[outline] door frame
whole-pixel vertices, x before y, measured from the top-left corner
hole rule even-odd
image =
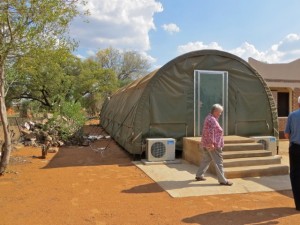
[[[200,122],[196,124],[196,121],[200,121],[201,115],[200,110],[202,102],[198,101],[198,98],[200,101],[201,97],[200,94],[201,84],[200,80],[201,74],[206,75],[212,74],[217,75],[223,76],[222,83],[223,88],[222,86],[223,91],[222,96],[222,102],[220,103],[224,108],[224,110],[221,116],[222,118],[222,124],[219,125],[221,125],[223,129],[224,135],[228,135],[228,71],[224,71],[204,70],[194,70],[194,136],[200,136],[201,132],[200,127]],[[203,115],[206,116],[208,115]]]

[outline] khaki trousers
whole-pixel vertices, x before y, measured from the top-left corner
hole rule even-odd
[[[196,174],[196,177],[204,177],[205,172],[206,172],[209,167],[210,163],[213,162],[215,167],[216,172],[219,183],[227,183],[227,180],[224,175],[223,163],[222,148],[218,148],[210,151],[205,148],[203,148],[203,157],[200,163],[199,169],[198,170]]]

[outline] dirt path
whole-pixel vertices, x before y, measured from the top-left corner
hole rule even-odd
[[[0,225],[83,225],[87,224],[102,225],[136,225],[154,225],[158,224],[167,225],[185,224],[224,225],[262,224],[266,225],[281,224],[299,224],[300,214],[295,211],[291,191],[242,194],[179,198],[172,198],[140,170],[131,163],[131,159],[125,151],[121,150],[118,145],[111,143],[109,149],[102,155],[87,147],[62,147],[58,153],[48,155],[47,160],[31,157],[40,155],[40,148],[21,148],[14,152],[12,163],[9,168],[9,172],[0,178]],[[107,141],[97,141],[92,144],[94,148],[107,145]],[[95,132],[101,132],[98,127],[90,126],[85,129]]]

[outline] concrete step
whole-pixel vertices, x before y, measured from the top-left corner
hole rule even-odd
[[[275,164],[277,165],[266,165],[252,166],[238,167],[224,168],[225,177],[229,179],[233,178],[252,177],[271,176],[281,175],[285,175],[289,173],[289,167],[285,165],[279,165]]]
[[[223,159],[223,164],[225,168],[234,167],[254,166],[260,165],[264,165],[279,164],[281,163],[282,156],[278,155],[273,156],[256,157],[246,158]]]
[[[264,148],[263,144],[254,142],[250,143],[241,143],[235,144],[237,143],[233,144],[225,144],[223,148],[223,151],[235,151],[252,150],[263,150]]]
[[[228,159],[241,158],[256,157],[271,156],[272,154],[272,152],[267,150],[246,150],[244,151],[227,151],[223,152],[223,159]]]
[[[224,143],[227,144],[242,143],[251,143],[255,142],[255,140],[251,138],[244,137],[232,135],[233,136],[224,136]]]

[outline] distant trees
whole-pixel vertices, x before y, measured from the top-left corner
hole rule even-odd
[[[105,49],[98,51],[92,59],[99,63],[103,68],[108,68],[113,70],[116,74],[119,81],[121,85],[128,82],[145,75],[148,71],[151,65],[149,61],[139,53],[135,51],[121,51],[114,48],[110,47]]]
[[[8,68],[9,73],[6,80],[8,81],[6,87],[7,93],[6,102],[23,99],[38,102],[45,110],[53,110],[63,102],[68,101],[78,102],[88,110],[92,114],[100,111],[101,105],[105,97],[109,96],[118,88],[145,74],[150,64],[139,53],[130,51],[125,53],[111,47],[99,51],[96,56],[83,60],[73,55],[68,48],[50,49],[41,49],[30,52],[15,61],[15,63]]]
[[[118,88],[145,74],[150,64],[139,54],[135,52],[124,52],[122,53],[118,50],[112,48],[101,50],[93,57],[83,60],[73,55],[69,49],[65,48],[57,49],[36,49],[25,54],[20,58],[16,59],[14,63],[7,68],[6,99],[7,103],[21,99],[39,103],[41,108],[49,111],[57,109],[62,103],[67,101],[78,102],[92,114],[99,112],[104,98],[112,94]]]
[[[80,100],[81,104],[86,108],[88,112],[92,114],[99,113],[101,108],[102,103],[106,97],[112,94],[119,87],[118,80],[114,71],[111,69],[104,68],[96,62],[90,59],[85,59],[81,64],[81,71],[77,81],[73,83],[77,86],[75,86],[73,95],[75,100]]]

